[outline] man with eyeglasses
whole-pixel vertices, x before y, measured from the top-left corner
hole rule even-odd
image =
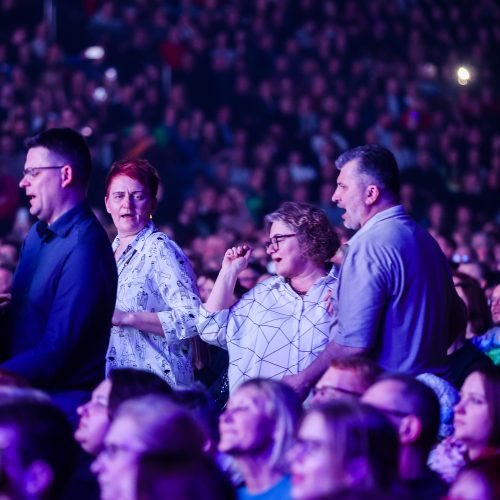
[[[24,376],[34,386],[46,391],[76,424],[76,407],[89,398],[91,391],[104,376],[104,361],[115,302],[117,281],[116,268],[109,239],[86,201],[86,195],[91,173],[90,151],[82,136],[73,130],[58,128],[45,131],[26,141],[27,153],[24,171],[20,184],[29,199],[30,213],[38,219],[29,232],[23,246],[12,289],[12,296],[5,296],[2,305],[7,312],[6,331],[0,340],[2,352],[2,367]]]
[[[350,357],[343,357],[334,359],[328,368],[316,384],[312,391],[312,396],[311,403],[325,403],[337,399],[352,398],[359,399],[363,394],[375,381],[382,374],[382,369],[373,361],[368,358],[360,356],[352,356]]]
[[[409,375],[401,374],[391,374],[383,376],[365,392],[361,399],[365,403],[373,406],[383,412],[389,419],[398,433],[400,445],[399,460],[399,467],[400,477],[407,486],[411,494],[410,498],[436,500],[443,497],[448,488],[447,484],[434,472],[427,467],[427,459],[432,448],[436,443],[440,421],[440,405],[437,397],[433,390],[425,384]]]

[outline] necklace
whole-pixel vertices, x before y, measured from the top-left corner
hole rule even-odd
[[[291,279],[287,278],[286,281],[294,291],[297,295],[301,296],[305,296],[307,294],[307,290],[305,291],[296,289],[292,284],[291,281]]]

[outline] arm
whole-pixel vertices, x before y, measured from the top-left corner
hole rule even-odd
[[[218,311],[230,308],[234,302],[233,293],[237,278],[240,272],[246,268],[252,252],[252,249],[245,245],[243,246],[233,247],[227,250],[224,256],[222,266],[212,291],[204,306],[207,311],[212,312]]]
[[[194,274],[188,259],[177,245],[171,241],[155,238],[157,255],[152,278],[152,284],[155,288],[160,301],[158,312],[133,312],[133,320],[140,329],[147,332],[163,336],[166,340],[175,341],[182,340],[198,335],[196,324],[200,302]]]
[[[62,263],[50,277],[50,282],[44,283],[45,287],[29,292],[48,298],[42,302],[40,297],[32,297],[36,301],[33,307],[46,307],[44,325],[34,343],[2,364],[4,368],[9,369],[22,375],[37,386],[58,387],[79,382],[90,374],[101,370],[109,338],[109,331],[116,294],[116,269],[110,248],[103,248],[103,244],[109,245],[108,240],[96,241],[91,239],[83,244],[79,244],[63,257]]]
[[[304,400],[310,390],[323,374],[335,358],[366,354],[367,349],[344,346],[338,344],[332,340],[320,354],[317,359],[310,364],[307,368],[298,374],[286,376],[281,380],[292,387]]]
[[[113,326],[126,327],[133,327],[133,328],[160,336],[164,337],[164,332],[158,314],[151,312],[125,312],[118,309],[114,310],[112,321]]]

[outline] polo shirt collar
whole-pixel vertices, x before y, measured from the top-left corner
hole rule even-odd
[[[82,215],[90,211],[90,208],[87,201],[83,201],[59,217],[56,221],[49,225],[41,221],[37,222],[37,229],[38,234],[42,233],[41,237],[45,237],[53,233],[61,237],[66,237],[76,223],[81,219]]]
[[[403,206],[399,204],[382,211],[378,213],[368,220],[349,240],[347,244],[351,244],[361,235],[368,230],[374,225],[378,222],[386,219],[395,217],[405,215],[405,211]]]

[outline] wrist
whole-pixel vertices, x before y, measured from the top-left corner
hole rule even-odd
[[[121,319],[120,326],[125,327],[129,326],[133,326],[134,313],[130,312],[125,312],[127,313],[124,313]]]
[[[224,281],[228,283],[232,283],[233,281],[235,284],[240,271],[230,267],[226,267],[228,268],[222,268],[220,272],[220,276]]]

